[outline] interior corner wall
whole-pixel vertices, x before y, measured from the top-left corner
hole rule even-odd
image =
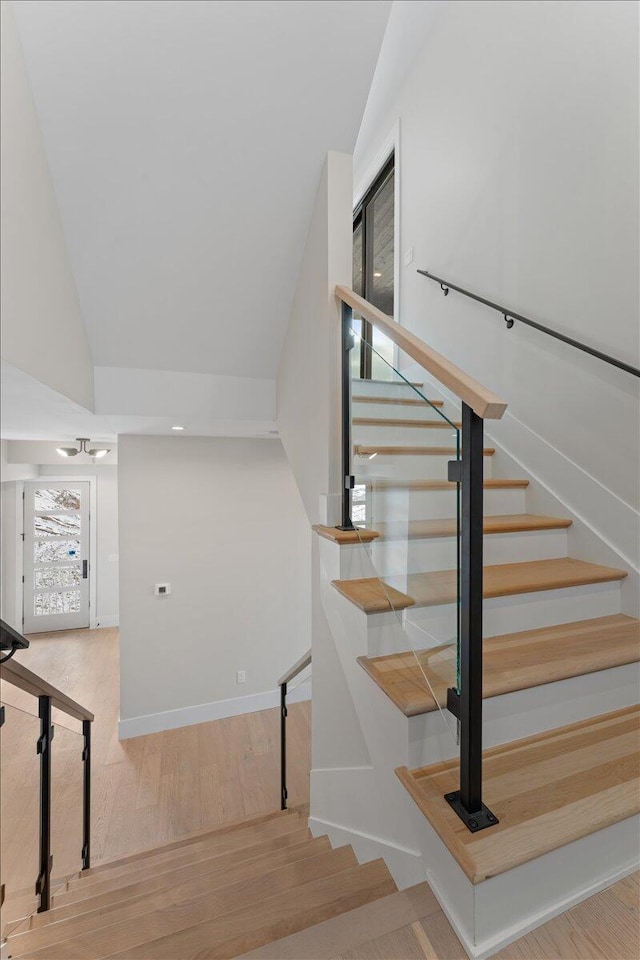
[[[280,435],[311,524],[328,520],[320,508],[320,498],[338,494],[340,490],[340,395],[339,388],[340,332],[340,309],[335,296],[335,285],[341,284],[351,285],[352,249],[352,157],[331,151],[327,156],[319,184],[277,376],[277,415]]]
[[[119,443],[120,634],[121,640],[121,738],[274,706],[278,703],[277,679],[311,646],[310,579],[310,527],[280,440],[253,439],[120,436]],[[154,596],[154,584],[170,583],[170,595]],[[246,671],[246,683],[237,684],[236,671]]]
[[[639,366],[638,211],[639,136],[638,83],[638,4],[613,0],[543,3],[526,0],[461,0],[443,5],[424,46],[395,95],[367,127],[354,155],[356,184],[396,121],[400,127],[400,230],[399,321],[509,402],[505,421],[486,425],[492,436],[615,545],[621,544],[611,520],[621,504],[628,506],[629,525],[638,521],[640,433],[637,379],[519,323],[508,331],[499,314],[452,291],[445,299],[438,285],[417,274],[419,267],[560,330],[632,364]],[[402,265],[411,247],[414,262]]]
[[[94,403],[93,362],[73,276],[19,36],[9,0],[0,3],[1,23],[1,181],[2,224],[1,228],[2,358],[63,395],[92,411]]]

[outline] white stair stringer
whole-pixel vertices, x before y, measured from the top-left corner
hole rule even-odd
[[[366,615],[331,586],[334,579],[372,575],[367,549],[360,546],[342,546],[319,537],[322,605],[372,764],[361,768],[312,769],[310,826],[315,836],[326,832],[334,844],[350,842],[361,860],[383,856],[399,887],[404,888],[426,877],[470,957],[485,958],[535,927],[636,868],[638,861],[638,826],[636,818],[630,818],[477,885],[473,886],[395,776],[395,767],[428,765],[457,755],[452,718],[447,714],[450,727],[438,712],[407,719],[358,665],[357,657],[379,653],[381,638],[396,651],[410,649],[401,614]],[[492,746],[638,702],[638,664],[633,664],[485,700],[484,743]],[[558,619],[560,605],[547,614],[550,623],[602,615],[619,610],[619,584],[547,592],[539,600],[541,612],[556,592],[566,614]],[[597,596],[593,614],[587,597]],[[503,613],[495,619],[510,619]]]

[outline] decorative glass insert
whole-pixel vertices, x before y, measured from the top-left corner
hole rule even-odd
[[[63,510],[80,510],[81,502],[81,494],[79,490],[67,489],[36,489],[34,497],[34,510],[37,512]]]
[[[34,541],[34,563],[44,563],[60,561],[80,560],[81,556],[80,551],[80,540],[59,541],[53,540]]]
[[[70,613],[80,612],[80,590],[72,590],[63,592],[36,594],[34,598],[34,616]]]
[[[352,523],[366,523],[366,484],[357,484],[353,487],[352,494]]]
[[[80,566],[68,566],[64,567],[53,567],[45,569],[38,569],[34,571],[34,590],[44,589],[59,587],[74,586],[80,584],[82,580],[82,574]]]
[[[58,516],[50,515],[36,516],[34,519],[34,532],[36,537],[47,536],[80,536],[80,531],[81,519],[80,514],[67,514]]]

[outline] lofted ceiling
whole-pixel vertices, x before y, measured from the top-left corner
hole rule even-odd
[[[82,309],[96,365],[265,378],[275,376],[323,160],[328,150],[353,152],[391,5],[388,0],[98,0],[12,0]]]

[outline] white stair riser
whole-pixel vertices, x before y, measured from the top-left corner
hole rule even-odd
[[[455,452],[450,454],[442,455],[383,454],[379,453],[370,459],[368,455],[356,454],[353,459],[353,469],[356,476],[361,477],[376,477],[382,479],[391,479],[399,477],[408,479],[441,480],[447,480],[447,465],[450,460],[455,459]],[[484,456],[484,478],[492,478],[492,456]],[[414,445],[428,446],[447,447],[448,443],[416,444]]]
[[[352,395],[410,398],[418,398],[416,390],[403,381],[390,381],[360,380],[354,379],[352,382]],[[416,388],[422,392],[422,387]]]
[[[445,407],[434,407],[425,400],[417,404],[389,403],[374,403],[368,402],[364,403],[353,400],[352,405],[352,418],[408,419],[422,420],[427,419],[440,419]],[[451,415],[447,411],[447,416],[452,420],[459,420],[458,414]],[[414,399],[420,399],[416,394]]]
[[[367,517],[376,520],[384,521],[451,518],[456,516],[457,492],[455,488],[440,490],[377,489],[369,488],[367,510]],[[518,514],[526,512],[526,488],[484,489],[484,513],[488,516]]]
[[[353,429],[353,444],[373,445],[377,444],[398,445],[423,445],[427,446],[440,445],[448,445],[455,447],[458,434],[446,421],[441,421],[442,425],[428,426],[423,425],[414,427],[391,425],[387,426],[354,424]],[[436,419],[435,415],[432,419]]]
[[[372,562],[380,576],[390,576],[455,568],[457,564],[457,544],[455,538],[432,538],[405,540],[377,540],[372,543]],[[484,561],[486,565],[548,559],[563,558],[567,556],[567,536],[565,530],[484,535]]]
[[[488,637],[620,613],[620,584],[614,582],[527,593],[508,597],[490,598],[484,600],[483,635]],[[435,606],[407,608],[402,615],[403,632],[377,629],[376,617],[370,617],[371,623],[368,633],[368,656],[375,656],[450,643],[457,631],[457,613],[455,603]],[[402,590],[401,578],[396,578],[393,585]]]

